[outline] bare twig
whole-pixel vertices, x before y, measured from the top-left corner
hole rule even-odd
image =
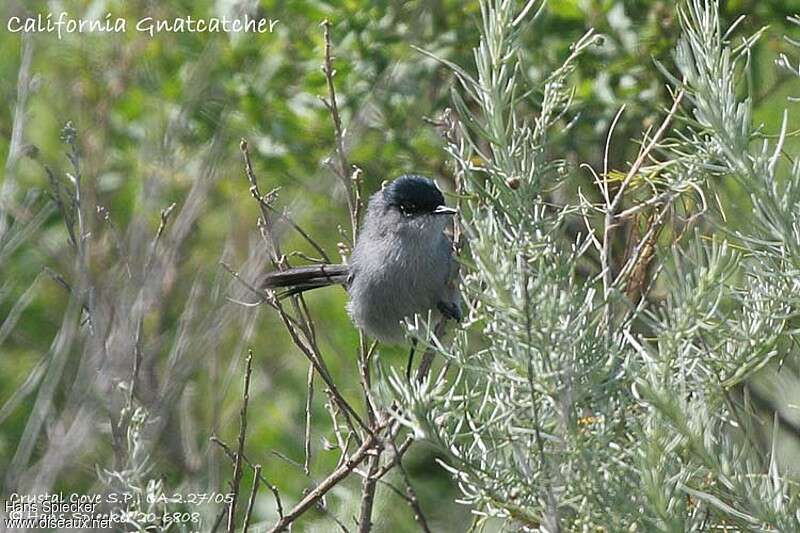
[[[357,224],[360,219],[363,206],[362,175],[362,170],[354,165],[354,169],[351,178],[352,185],[355,198],[354,206],[355,208],[354,217],[353,217],[356,223],[353,227],[353,239],[355,243],[357,238],[358,226]]]
[[[323,23],[325,48],[322,70],[325,75],[328,89],[328,99],[322,99],[330,112],[333,124],[337,156],[339,165],[336,173],[344,186],[350,218],[352,242],[357,242],[358,226],[362,202],[361,183],[361,170],[356,168],[350,176],[344,145],[344,132],[336,98],[335,85],[333,79],[336,72],[332,65],[333,61],[331,39],[331,24],[326,19]],[[366,337],[363,331],[359,331],[358,359],[362,389],[370,427],[375,428],[378,419],[377,408],[371,394],[370,363],[370,355],[372,351],[368,350]],[[364,479],[359,526],[359,532],[369,531],[371,527],[372,504],[375,490],[375,482],[368,477]],[[374,449],[375,455],[370,457],[369,469],[371,473],[379,466],[380,454]]]
[[[261,465],[255,465],[254,470],[254,474],[253,485],[245,517],[243,528],[243,533],[247,532],[249,528],[251,518],[254,505],[257,495],[259,483],[259,477],[261,469]]]
[[[611,232],[616,225],[617,213],[623,199],[626,189],[632,180],[636,176],[654,148],[664,135],[677,111],[684,94],[682,89],[674,97],[672,106],[658,129],[653,135],[648,143],[641,148],[638,155],[612,199],[609,192],[608,179],[609,172],[608,167],[608,146],[615,125],[623,109],[618,114],[609,133],[604,162],[603,184],[600,188],[605,202],[605,215],[601,253],[602,276],[604,291],[604,299],[606,303],[606,324],[610,332],[611,309],[609,299],[613,284],[613,275],[611,267]]]
[[[305,410],[305,426],[304,445],[305,455],[303,469],[307,477],[310,473],[310,464],[312,455],[311,438],[311,431],[312,419],[311,414],[314,392],[314,367],[312,363],[309,366],[307,378],[307,394]]]
[[[261,299],[256,303],[260,304],[268,300],[266,293],[262,290],[254,286],[242,278],[239,273],[223,261],[220,261],[220,265],[239,282],[253,293]]]
[[[430,529],[428,525],[420,505],[416,492],[413,488],[410,478],[402,463],[402,460],[398,460],[397,463],[398,468],[402,475],[406,486],[406,490],[404,498],[411,507],[414,513],[414,518],[424,533],[431,533]],[[398,452],[395,446],[395,454],[398,455]]]
[[[364,421],[347,401],[343,397],[336,386],[326,368],[318,357],[314,346],[306,343],[299,337],[298,333],[290,321],[286,312],[278,302],[278,312],[294,343],[306,356],[311,362],[326,384],[335,401],[344,412],[351,417],[365,430],[369,433],[372,433],[372,429]]]
[[[344,144],[344,131],[338,107],[333,79],[336,74],[333,64],[331,37],[331,24],[327,19],[322,22],[324,30],[324,62],[322,66],[322,70],[325,76],[328,90],[328,98],[321,98],[331,114],[333,123],[338,167],[334,167],[336,172],[344,187],[353,230],[353,239],[355,242],[355,234],[358,222],[357,215],[356,195],[354,191],[354,182],[349,179],[350,174]]]
[[[318,243],[284,211],[279,211],[269,203],[266,203],[266,207],[272,212],[276,214],[281,220],[287,223],[296,231],[321,255],[325,262],[331,263],[331,260],[319,243]]]
[[[263,474],[261,470],[259,470],[257,475],[260,481],[269,488],[275,497],[277,510],[279,517],[283,517],[283,510],[282,501],[277,487],[268,480]],[[214,435],[212,435],[209,440],[214,443],[220,446],[233,464],[236,460],[236,455],[225,442]],[[247,455],[243,453],[242,458],[251,468],[255,469],[255,465],[248,459]]]
[[[223,520],[226,516],[229,508],[228,506],[223,506],[220,510],[211,529],[211,533],[216,533]]]
[[[358,522],[358,533],[369,533],[372,528],[372,513],[377,482],[377,480],[374,475],[379,467],[380,461],[380,450],[373,450],[369,460],[367,474],[362,481],[362,493],[360,510]]]
[[[680,89],[673,99],[673,104],[660,126],[648,143],[640,152],[637,158],[629,170],[614,198],[610,206],[610,210],[614,215],[622,200],[624,191],[629,184],[631,180],[635,177],[650,154],[667,130],[672,120],[676,113],[685,93]]]
[[[370,361],[370,355],[377,345],[377,341],[372,345],[372,349],[367,350],[366,345],[367,339],[363,331],[359,331],[359,367],[360,381],[369,420],[371,424],[374,424],[377,411],[377,407],[372,397],[371,390]]]
[[[322,70],[325,76],[328,90],[328,98],[320,98],[326,106],[330,113],[334,129],[334,138],[338,166],[333,166],[335,173],[342,183],[345,191],[350,219],[352,242],[356,243],[362,201],[361,184],[361,169],[355,168],[351,175],[344,145],[344,130],[337,102],[334,78],[336,72],[333,66],[333,59],[331,36],[331,23],[327,20],[322,22],[324,37],[324,59]],[[375,407],[371,397],[369,371],[369,358],[367,353],[366,340],[363,332],[359,332],[359,340],[358,359],[360,363],[361,382],[369,421],[374,425],[375,413]]]
[[[258,203],[261,211],[263,224],[261,227],[266,233],[270,255],[273,263],[280,268],[281,264],[281,256],[279,244],[272,231],[272,226],[270,222],[269,210],[269,196],[262,195],[259,188],[256,176],[254,172],[249,151],[248,143],[245,139],[241,139],[240,144],[240,150],[244,159],[246,175],[250,184],[250,192],[253,197]]]
[[[393,457],[387,463],[382,466],[374,473],[373,478],[379,479],[384,476],[396,466],[398,461],[400,461],[411,445],[414,441],[414,437],[409,434],[400,446],[393,446],[395,453]]]
[[[327,385],[326,393],[330,395],[332,400],[339,405],[349,427],[354,430],[352,419],[368,432],[372,432],[369,427],[343,397],[339,392],[333,381],[317,346],[314,331],[313,323],[302,296],[294,296],[291,303],[300,317],[299,321],[290,316],[283,307],[282,303],[276,298],[271,299],[271,304],[278,312],[294,343],[309,360]],[[259,227],[270,251],[270,255],[277,268],[284,269],[288,267],[285,257],[281,253],[279,244],[274,234],[270,216],[269,198],[262,195],[259,188],[257,178],[253,170],[247,140],[241,139],[240,147],[245,163],[245,170],[250,186],[251,193],[258,202],[261,210],[262,216],[259,222]],[[257,295],[263,293],[246,283]]]
[[[283,516],[278,521],[267,533],[275,533],[286,530],[295,520],[311,507],[341,481],[351,473],[367,456],[373,449],[377,442],[377,436],[374,434],[367,437],[358,449],[341,465],[336,469],[324,480],[312,490],[308,492],[303,499]]]
[[[252,350],[248,350],[248,356],[246,360],[246,366],[244,382],[243,401],[240,413],[240,427],[233,479],[231,484],[232,494],[232,499],[229,506],[227,528],[228,533],[234,533],[235,527],[235,513],[242,473],[242,458],[244,450],[247,426],[247,408],[249,400],[250,381],[252,370]]]

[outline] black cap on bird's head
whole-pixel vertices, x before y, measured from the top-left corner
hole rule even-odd
[[[432,180],[422,176],[410,174],[406,174],[397,178],[386,186],[383,190],[383,196],[387,206],[397,208],[403,215],[410,216],[429,214],[442,215],[450,215],[455,214],[456,210],[446,206],[443,195]]]

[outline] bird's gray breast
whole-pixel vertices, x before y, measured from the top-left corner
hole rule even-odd
[[[348,309],[353,321],[371,336],[385,342],[401,342],[403,337],[402,320],[417,313],[424,314],[440,301],[444,292],[451,265],[450,243],[438,225],[429,226],[423,223],[416,225],[402,223],[396,226],[385,226],[381,228],[365,226],[351,257],[352,280],[348,289],[350,297]]]

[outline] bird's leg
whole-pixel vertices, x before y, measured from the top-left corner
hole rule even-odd
[[[413,337],[411,344],[411,348],[409,353],[408,358],[406,373],[407,380],[410,381],[413,359],[415,351],[417,344],[417,339]]]

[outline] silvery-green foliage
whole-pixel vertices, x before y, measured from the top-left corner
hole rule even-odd
[[[400,420],[446,453],[443,465],[454,476],[479,525],[488,517],[499,518],[514,531],[703,531],[722,526],[751,531],[800,531],[800,491],[776,449],[781,412],[760,418],[752,407],[747,384],[767,368],[797,367],[797,327],[800,287],[800,166],[782,160],[787,127],[772,142],[752,120],[752,99],[741,96],[743,72],[757,36],[733,41],[734,29],[723,30],[714,0],[690,0],[677,7],[683,33],[674,57],[679,72],[665,72],[682,102],[680,122],[658,144],[659,160],[650,160],[640,173],[650,184],[650,196],[632,195],[624,210],[662,213],[681,197],[696,207],[683,213],[684,229],[658,250],[656,281],[662,296],[633,305],[621,294],[632,268],[623,270],[609,290],[604,290],[603,272],[585,272],[609,246],[599,238],[611,202],[594,205],[582,195],[554,206],[546,196],[558,180],[569,178],[562,162],[548,156],[555,129],[572,121],[570,75],[574,60],[601,39],[590,32],[573,47],[563,66],[541,80],[523,80],[526,57],[516,42],[539,3],[484,0],[482,39],[475,51],[475,72],[452,65],[460,85],[453,96],[459,120],[448,133],[448,149],[454,160],[463,200],[463,292],[469,307],[466,323],[449,346],[435,338],[433,345],[445,361],[443,370],[425,382],[410,384],[395,375],[388,383],[405,408]],[[742,185],[751,203],[753,220],[745,229],[728,230],[717,187],[732,178]],[[569,222],[585,217],[586,229],[576,237],[564,230]]]
[[[123,420],[129,420],[125,433],[125,448],[127,452],[124,466],[115,470],[98,468],[98,479],[114,494],[124,501],[125,509],[113,511],[120,514],[119,522],[138,531],[165,531],[174,526],[162,524],[161,519],[167,511],[165,503],[168,499],[164,494],[163,481],[152,476],[149,454],[143,441],[143,433],[148,421],[147,411],[140,407],[129,406],[123,412]]]

